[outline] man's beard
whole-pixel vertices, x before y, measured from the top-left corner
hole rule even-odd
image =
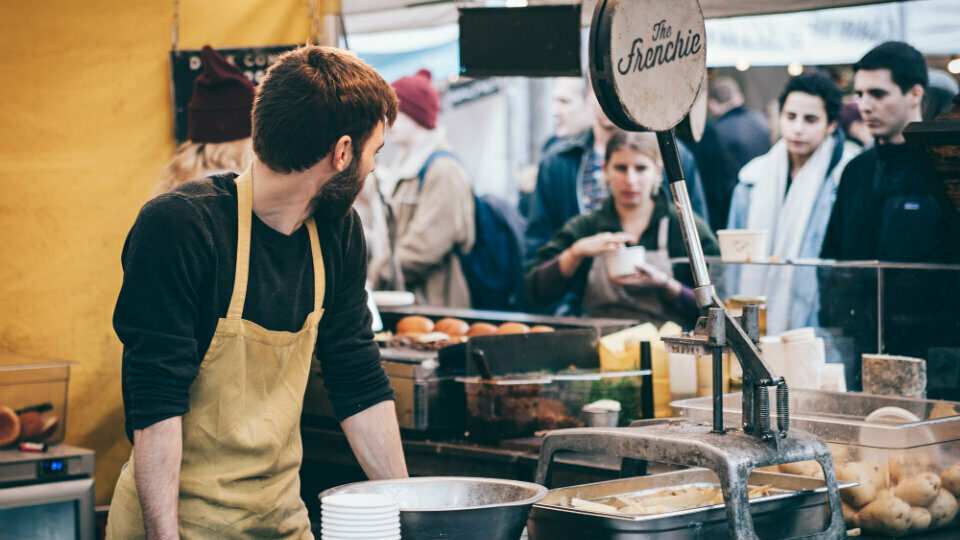
[[[325,183],[311,201],[311,213],[321,219],[335,222],[343,220],[349,212],[352,205],[362,188],[364,179],[359,175],[360,161],[359,156],[354,156],[349,166],[344,170],[336,174]]]

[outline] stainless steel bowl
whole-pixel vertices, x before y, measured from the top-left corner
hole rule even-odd
[[[503,479],[460,477],[418,477],[414,478],[361,482],[335,487],[321,493],[320,498],[330,495],[348,493],[373,493],[388,494],[397,498],[400,504],[401,535],[404,540],[439,539],[474,539],[479,538],[516,540],[520,538],[532,505],[546,496],[548,489],[533,483]]]

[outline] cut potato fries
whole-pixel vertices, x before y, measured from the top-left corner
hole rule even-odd
[[[594,501],[576,498],[572,499],[569,506],[578,509],[611,514],[640,515],[657,514],[723,503],[723,496],[719,488],[712,486],[690,486],[681,488],[668,488],[645,496],[634,496],[620,495]],[[771,485],[751,487],[748,493],[749,498],[761,497],[770,494]]]

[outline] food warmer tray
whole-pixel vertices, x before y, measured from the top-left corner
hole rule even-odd
[[[589,500],[692,485],[719,485],[717,475],[709,469],[694,468],[654,475],[622,479],[555,489],[533,507],[528,523],[529,540],[553,540],[575,538],[590,538],[594,540],[684,540],[689,539],[710,540],[727,537],[728,530],[724,505],[719,504],[658,514],[642,515],[625,515],[609,514],[573,508],[563,504],[575,497]],[[827,491],[824,480],[785,474],[755,471],[750,476],[749,485],[770,485],[774,493],[750,500],[750,510],[756,531],[761,538],[794,538],[812,535],[826,529],[830,521]],[[853,482],[840,482],[839,488],[854,486]]]

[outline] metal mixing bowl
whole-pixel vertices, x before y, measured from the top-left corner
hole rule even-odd
[[[359,482],[328,489],[320,494],[320,498],[330,495],[348,493],[373,493],[388,494],[396,497],[400,504],[401,533],[403,540],[444,539],[474,539],[479,538],[516,540],[520,538],[532,505],[546,496],[548,489],[533,483],[503,479],[460,477],[418,477],[405,479]]]

